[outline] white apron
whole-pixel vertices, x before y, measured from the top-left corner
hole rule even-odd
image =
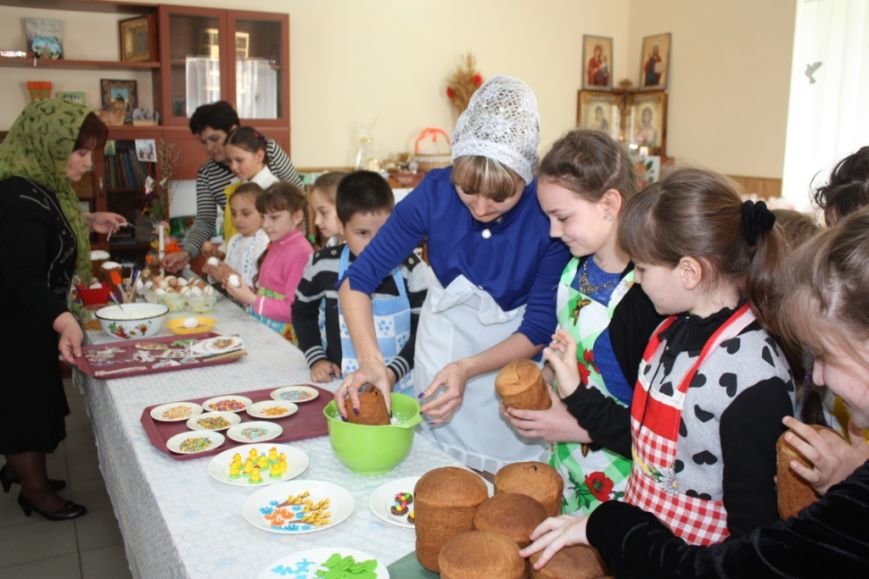
[[[415,352],[414,391],[418,395],[429,386],[437,373],[450,362],[484,351],[512,335],[520,327],[525,309],[525,305],[505,313],[488,293],[478,288],[463,276],[459,276],[446,288],[433,279],[420,315]],[[548,451],[542,440],[521,438],[499,412],[499,401],[493,388],[497,370],[473,378],[466,383],[463,400],[447,423],[439,425],[431,425],[424,421],[421,427],[423,434],[437,443],[447,452],[471,468],[495,473],[504,465],[512,462],[543,459]]]

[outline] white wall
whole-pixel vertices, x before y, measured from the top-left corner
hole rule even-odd
[[[626,77],[638,83],[642,35],[673,32],[667,153],[732,174],[780,177],[783,163],[788,86],[795,11],[793,0],[613,0],[607,1],[569,0],[261,0],[247,7],[241,0],[169,0],[163,3],[219,8],[239,8],[290,13],[292,157],[299,167],[345,166],[353,163],[359,127],[376,119],[373,134],[380,156],[409,151],[414,136],[424,127],[439,126],[450,132],[455,122],[445,93],[445,82],[465,51],[472,50],[484,77],[506,73],[524,79],[537,92],[542,122],[541,152],[575,123],[577,89],[581,80],[583,33],[614,37],[613,76],[616,82]],[[67,21],[67,58],[117,58],[117,16],[48,12]],[[150,93],[148,74],[52,70],[47,72],[58,90],[88,90],[89,104],[98,105],[98,78],[138,78],[142,97]],[[0,129],[6,129],[26,102],[25,80],[40,80],[32,70],[3,68],[0,73],[21,88],[3,88],[0,110]],[[20,12],[42,16],[42,11],[0,7],[0,36],[3,46],[23,46]],[[13,91],[17,100],[5,98]]]
[[[454,70],[463,51],[472,50],[484,77],[506,73],[524,79],[537,93],[542,119],[542,150],[575,123],[576,92],[580,85],[583,32],[615,37],[614,65],[617,70],[627,67],[627,0],[615,0],[605,3],[582,0],[541,0],[533,3],[522,0],[261,0],[248,6],[238,0],[170,0],[164,3],[219,8],[244,8],[290,14],[292,156],[298,167],[351,165],[356,151],[356,134],[361,126],[376,120],[373,135],[380,155],[391,155],[408,150],[420,129],[434,125],[451,132],[455,121],[445,93],[445,81]],[[91,28],[80,28],[74,21],[83,19],[74,12],[49,12],[1,7],[0,34],[4,46],[23,46],[20,18],[23,12],[67,20],[66,51],[68,58],[116,58],[117,32],[114,21],[88,13]],[[98,78],[141,78],[147,76],[113,71],[103,72],[50,70],[45,76],[54,79],[60,90],[88,90],[89,104],[98,105]],[[23,81],[37,80],[29,69],[0,69],[0,73],[21,84],[15,98],[0,106],[0,128],[7,128],[27,101]],[[139,94],[147,92],[139,79]]]
[[[540,104],[543,148],[575,124],[576,92],[580,83],[583,32],[615,37],[615,66],[626,66],[627,0],[600,2],[568,0],[368,0],[259,0],[256,10],[289,12],[291,21],[291,111],[293,158],[298,166],[349,165],[354,160],[358,130],[375,120],[373,135],[380,156],[410,150],[414,136],[424,127],[437,126],[451,132],[455,121],[445,93],[445,81],[455,69],[461,54],[471,49],[484,77],[505,73],[523,79],[534,89]],[[238,0],[215,0],[207,4],[226,7],[238,6]]]
[[[672,32],[669,96],[667,154],[678,159],[695,163],[729,174],[780,178],[783,171],[788,101],[796,6],[795,0],[654,0],[629,0],[629,44],[631,79],[637,85],[639,78],[642,36]]]

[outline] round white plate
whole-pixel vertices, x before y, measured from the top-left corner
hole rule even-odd
[[[262,421],[247,421],[230,427],[226,434],[232,440],[243,443],[257,443],[269,441],[281,436],[283,429],[281,425],[272,422]]]
[[[392,514],[390,509],[395,503],[395,495],[402,492],[406,492],[413,493],[416,483],[422,477],[416,476],[389,481],[380,486],[371,493],[369,500],[369,507],[376,516],[386,522],[399,526],[407,528],[414,528],[413,524],[407,522],[407,515],[401,516]],[[409,509],[414,510],[415,504],[411,502]]]
[[[311,386],[299,385],[293,385],[275,389],[270,394],[271,398],[275,400],[288,401],[298,404],[315,400],[319,395],[319,391]]]
[[[243,342],[239,336],[215,336],[215,337],[204,339],[192,345],[191,349],[194,353],[208,355],[226,353],[243,348]]]
[[[207,430],[218,431],[225,430],[241,422],[241,419],[238,414],[231,412],[205,412],[189,419],[185,425],[192,430]],[[202,422],[211,419],[216,419],[223,418],[226,422],[225,426],[215,427],[210,427]]]
[[[307,480],[294,480],[274,485],[270,485],[255,492],[246,499],[242,508],[242,514],[247,521],[259,529],[280,534],[298,534],[319,531],[335,526],[348,518],[354,509],[354,500],[351,493],[343,487],[325,481]],[[328,522],[321,525],[312,524],[301,519],[305,516],[310,516],[315,512],[302,513],[306,499],[315,505],[327,499],[329,504],[324,508],[329,514]],[[282,506],[291,497],[299,501],[298,505]],[[308,492],[308,498],[299,500],[301,494]]]
[[[206,430],[200,430],[198,431],[188,431],[177,434],[173,436],[166,441],[167,448],[171,451],[180,454],[195,454],[212,450],[222,445],[225,441],[225,437],[218,432]],[[209,442],[205,447],[194,450],[187,450],[181,447],[185,441],[199,438],[207,439]]]
[[[219,396],[209,399],[202,403],[203,408],[208,411],[219,412],[239,412],[243,411],[252,404],[252,400],[244,396],[232,395]]]
[[[262,419],[269,420],[281,419],[294,414],[298,411],[298,406],[291,402],[271,400],[267,400],[251,404],[247,409],[247,413],[251,416]],[[281,409],[281,413],[269,413],[267,411]]]
[[[274,561],[258,575],[257,579],[291,578],[296,579],[316,579],[318,570],[325,570],[324,563],[335,554],[342,556],[351,556],[357,564],[376,558],[363,552],[348,548],[339,548],[319,547],[293,553]],[[377,579],[389,579],[390,575],[384,564],[378,561],[375,571]]]
[[[214,479],[227,484],[239,486],[262,486],[286,481],[296,477],[306,470],[309,465],[308,455],[300,449],[288,445],[263,443],[261,444],[250,444],[228,449],[213,457],[208,466],[208,472]],[[260,454],[268,454],[273,447],[278,454],[284,453],[286,457],[287,470],[278,480],[264,475],[261,483],[251,483],[243,476],[236,479],[229,478],[229,467],[235,454],[239,454],[242,461],[246,459],[251,449],[255,449]]]
[[[175,402],[171,403],[163,404],[153,408],[150,412],[151,418],[157,421],[168,422],[176,422],[185,421],[192,417],[203,413],[203,408],[198,404],[187,402]]]

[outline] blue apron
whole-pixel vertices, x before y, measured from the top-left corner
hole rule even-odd
[[[391,274],[399,293],[398,296],[372,298],[372,310],[376,335],[380,351],[386,364],[399,354],[411,336],[411,310],[403,279],[397,267]],[[339,302],[339,322],[342,352],[341,368],[342,376],[359,369],[359,363]],[[413,396],[412,371],[406,374],[395,386],[392,391]],[[350,249],[345,245],[340,256],[338,278],[342,278],[349,264]]]

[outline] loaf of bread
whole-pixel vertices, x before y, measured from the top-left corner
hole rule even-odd
[[[495,381],[496,390],[504,406],[512,408],[536,410],[543,410],[551,407],[551,399],[546,385],[543,379],[540,368],[532,361],[528,359],[519,359],[509,363],[498,372]]]
[[[562,497],[564,482],[560,474],[550,465],[537,461],[529,461],[510,464],[503,467],[496,474],[494,482],[495,494],[506,493],[516,493],[525,494],[535,499],[543,505],[549,516],[557,516],[561,513]]]
[[[519,547],[504,535],[487,531],[470,531],[453,536],[444,546],[439,555],[438,560],[441,579],[524,579],[527,575],[527,563],[519,554]]]
[[[350,398],[345,398],[344,402],[348,422],[357,424],[374,425],[386,425],[390,424],[390,419],[387,411],[384,397],[379,390],[372,387],[369,391],[359,393],[359,410],[358,415],[354,412]]]
[[[474,528],[478,530],[497,532],[510,538],[521,548],[530,544],[530,533],[548,517],[545,507],[535,499],[527,495],[516,493],[500,493],[489,498],[478,507],[473,520]]]
[[[777,458],[777,489],[778,511],[781,518],[786,519],[796,515],[804,508],[817,500],[819,496],[809,484],[792,470],[789,465],[790,461],[795,460],[811,468],[810,462],[801,454],[785,441],[785,432],[778,439],[776,444]],[[821,425],[810,425],[817,431],[827,430],[833,432],[833,430]]]
[[[594,579],[608,575],[597,551],[593,547],[582,545],[576,545],[562,548],[541,570],[534,570],[533,566],[540,558],[542,551],[531,555],[530,560],[532,567],[532,579]]]
[[[480,476],[467,469],[454,467],[441,467],[425,473],[416,484],[414,491],[416,546],[416,556],[422,567],[438,573],[438,557],[442,547],[455,535],[473,530],[473,519],[478,506],[488,498],[488,489]]]

